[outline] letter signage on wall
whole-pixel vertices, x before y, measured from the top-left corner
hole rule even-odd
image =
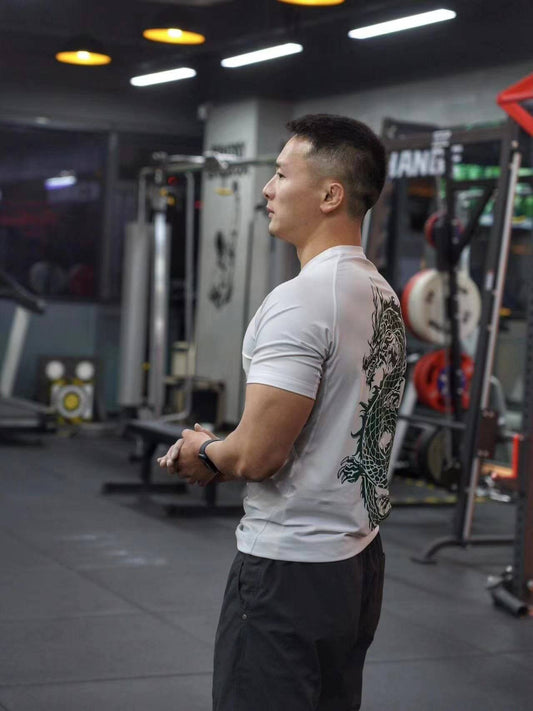
[[[406,149],[399,151],[392,151],[389,156],[388,173],[388,177],[392,179],[434,176],[440,176],[444,175],[445,169],[445,147],[437,145],[427,149]],[[459,145],[455,145],[451,147],[452,153],[452,159],[454,163],[461,161],[463,146]]]

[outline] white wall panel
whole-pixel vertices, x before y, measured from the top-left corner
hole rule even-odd
[[[293,116],[322,112],[348,115],[366,123],[379,133],[383,118],[388,117],[408,121],[432,123],[442,126],[505,120],[506,114],[496,105],[496,97],[499,92],[533,71],[533,62],[502,66],[417,82],[413,81],[359,92],[306,100],[294,104]]]
[[[226,421],[237,422],[241,415],[243,390],[241,356],[242,337],[249,320],[269,290],[271,279],[270,271],[272,239],[268,233],[267,219],[255,207],[263,202],[262,188],[273,173],[273,167],[247,167],[227,177],[206,174],[203,179],[201,233],[196,331],[197,356],[196,371],[198,375],[224,381],[226,385]],[[285,134],[284,125],[289,116],[291,106],[266,102],[246,101],[214,107],[207,119],[204,149],[241,153],[242,157],[251,158],[261,155],[276,155]],[[230,196],[217,195],[217,188],[231,189],[237,187]],[[249,243],[253,245],[249,264],[247,253]]]

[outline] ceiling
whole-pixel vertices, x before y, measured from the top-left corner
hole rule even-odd
[[[190,108],[205,103],[255,96],[292,100],[352,91],[531,59],[533,69],[533,0],[348,0],[342,5],[325,8],[294,7],[272,0],[67,0],[2,0],[0,7],[0,80],[3,84],[69,90],[91,93],[111,93],[117,97],[150,91],[156,100]],[[183,48],[150,42],[142,38],[142,30],[158,11],[187,4],[205,22],[207,41],[203,46]],[[453,21],[364,41],[350,40],[346,32],[355,27],[443,6],[457,11],[458,17]],[[79,34],[90,34],[103,43],[114,59],[107,67],[81,67],[59,64],[53,57],[65,41]],[[298,55],[238,69],[220,68],[220,58],[293,39],[304,44],[304,52]],[[139,89],[128,85],[131,76],[177,66],[192,66],[199,72],[196,78],[181,82]]]

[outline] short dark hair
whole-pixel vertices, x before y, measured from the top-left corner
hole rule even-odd
[[[349,215],[360,218],[377,202],[384,185],[386,174],[386,159],[385,148],[377,136],[366,124],[347,117],[328,114],[309,114],[288,122],[287,127],[294,136],[307,139],[313,145],[309,155],[325,162],[328,173],[342,182],[347,194]]]

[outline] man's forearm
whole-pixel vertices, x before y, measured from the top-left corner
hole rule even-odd
[[[231,440],[233,433],[232,431],[225,439],[213,442],[208,447],[206,453],[220,472],[216,477],[216,482],[226,482],[238,480],[242,478],[237,473],[237,467],[238,457],[234,447],[233,448]]]
[[[230,433],[225,439],[210,444],[208,448],[208,456],[220,472],[215,478],[217,483],[222,483],[239,480],[239,478],[234,472],[234,468],[232,465],[231,457],[228,456],[227,440],[234,433]]]
[[[250,442],[248,438],[234,431],[224,439],[213,443],[208,446],[206,453],[221,473],[216,479],[221,482],[238,480],[255,481],[261,481],[275,474],[283,464],[273,451],[267,452],[260,452],[259,443]]]

